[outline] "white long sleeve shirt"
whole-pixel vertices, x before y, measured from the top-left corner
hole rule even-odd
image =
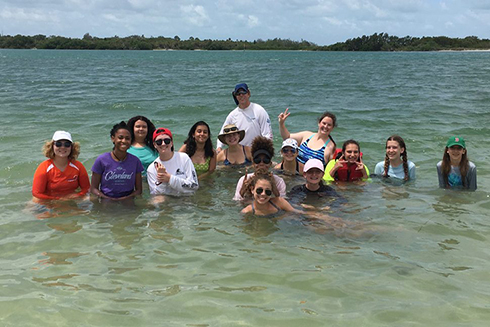
[[[176,195],[192,195],[199,187],[197,175],[192,161],[187,154],[179,152],[174,152],[173,157],[169,160],[163,161],[158,157],[153,163],[148,166],[147,173],[147,178],[150,190],[150,194],[155,195],[155,194]],[[165,168],[167,172],[171,175],[169,183],[162,183],[157,186],[157,172],[155,166],[155,162],[161,163]]]
[[[257,136],[263,136],[272,139],[273,135],[271,126],[271,122],[268,114],[264,108],[258,104],[254,103],[250,103],[248,107],[244,109],[237,107],[228,115],[221,129],[219,134],[223,134],[223,129],[225,125],[234,124],[238,127],[239,130],[245,130],[245,137],[239,144],[246,146],[251,146],[252,140]],[[217,139],[217,148],[223,148],[223,143]]]

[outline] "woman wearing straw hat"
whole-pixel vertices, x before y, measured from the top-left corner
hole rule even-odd
[[[239,130],[235,124],[231,124],[224,126],[223,133],[218,136],[218,139],[224,144],[228,145],[228,148],[218,154],[217,158],[217,162],[226,165],[247,165],[251,164],[252,160],[251,149],[249,146],[244,146],[238,143],[245,137],[245,130]]]

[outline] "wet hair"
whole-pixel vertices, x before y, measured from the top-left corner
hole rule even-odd
[[[271,185],[271,189],[274,195],[280,193],[278,192],[276,184],[273,178],[273,175],[265,169],[259,169],[250,177],[246,180],[242,186],[242,189],[246,188],[245,189],[245,196],[243,197],[253,196],[252,190],[254,189],[257,182],[261,180],[265,180],[269,182]]]
[[[136,140],[135,139],[134,130],[135,123],[139,120],[144,121],[147,125],[147,134],[145,138],[145,144],[153,150],[155,151],[155,149],[152,140],[153,134],[155,130],[155,126],[154,125],[149,119],[144,116],[137,116],[130,118],[127,123],[127,125],[131,134],[132,141]]]
[[[266,137],[262,136],[258,136],[253,139],[251,146],[251,153],[253,154],[259,150],[265,150],[270,153],[272,159],[274,155],[274,148],[272,140]]]
[[[337,127],[337,122],[335,114],[334,114],[330,112],[326,111],[319,117],[318,122],[319,123],[326,117],[327,117],[331,118],[333,123],[333,127]],[[337,144],[329,133],[329,137],[332,142],[333,142],[335,146]]]
[[[197,146],[194,136],[196,130],[198,126],[205,126],[208,130],[208,138],[206,141],[204,146],[205,158],[213,158],[214,154],[212,141],[211,138],[211,131],[208,124],[203,121],[197,121],[191,128],[188,133],[188,136],[184,143],[186,146],[186,153],[190,158],[195,154]]]
[[[403,138],[397,135],[392,135],[387,139],[385,149],[388,141],[394,141],[398,143],[399,147],[404,149],[403,153],[401,153],[401,157],[403,162],[404,175],[404,181],[408,181],[409,179],[408,163],[407,154],[407,149],[404,141]],[[384,177],[388,177],[388,171],[390,163],[388,155],[386,153],[385,158],[384,167],[384,171],[383,175]]]
[[[441,169],[445,187],[449,188],[448,176],[450,172],[451,168],[450,156],[447,152],[449,148],[446,145],[444,152],[442,160]],[[459,166],[463,187],[467,187],[466,182],[466,176],[468,171],[469,161],[467,157],[467,153],[466,149],[464,149]]]
[[[46,141],[42,148],[43,153],[45,157],[52,159],[54,159],[55,155],[54,150],[54,145],[55,141],[51,140],[47,140],[49,141]],[[71,160],[76,160],[78,157],[80,153],[80,143],[78,142],[73,142],[71,147],[71,151],[68,157]]]

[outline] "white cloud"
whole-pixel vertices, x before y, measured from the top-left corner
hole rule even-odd
[[[202,26],[208,22],[210,20],[208,16],[204,7],[200,5],[186,5],[180,7],[181,10],[184,15],[185,20],[186,20],[192,24],[198,26]]]

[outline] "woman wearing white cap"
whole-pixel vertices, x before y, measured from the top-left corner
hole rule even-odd
[[[70,133],[65,131],[56,131],[53,136],[52,140],[46,141],[43,147],[43,153],[48,159],[41,163],[36,170],[34,175],[32,191],[33,196],[39,199],[51,200],[55,199],[80,197],[86,194],[90,188],[90,184],[87,172],[82,163],[76,160],[80,152],[80,146],[78,142],[73,142]]]
[[[274,168],[279,170],[286,174],[291,175],[295,175],[299,174],[299,163],[296,159],[298,155],[298,144],[296,140],[291,138],[287,138],[289,139],[284,140],[282,144],[281,151],[282,159],[281,163],[277,164]]]

